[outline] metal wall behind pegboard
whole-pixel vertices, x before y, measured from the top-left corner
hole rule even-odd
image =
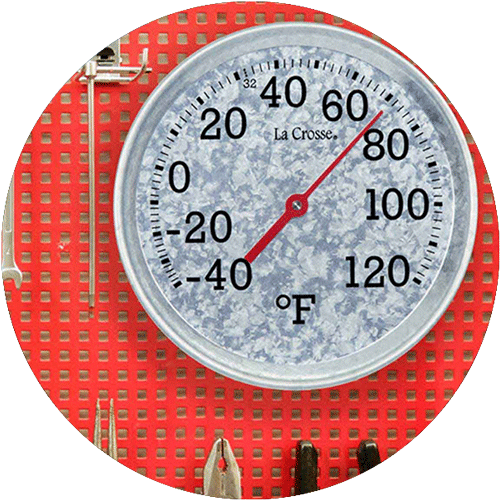
[[[106,411],[113,397],[117,411],[119,462],[161,483],[201,493],[202,469],[216,435],[229,439],[243,472],[242,481],[244,497],[266,498],[290,495],[293,490],[294,449],[299,439],[310,439],[319,450],[319,486],[323,488],[357,475],[356,449],[360,440],[369,437],[377,441],[383,460],[400,449],[429,424],[454,393],[469,368],[479,348],[490,317],[498,276],[498,225],[491,187],[476,145],[462,122],[474,160],[479,190],[479,222],[473,258],[464,281],[448,311],[432,331],[415,348],[383,370],[356,382],[330,389],[296,392],[260,389],[229,380],[210,371],[180,352],[151,322],[133,294],[120,263],[113,230],[112,203],[115,170],[126,134],[145,99],[169,71],[198,48],[225,34],[257,24],[295,21],[322,22],[373,35],[336,17],[303,8],[279,4],[229,3],[198,8],[163,18],[135,30],[121,39],[123,64],[139,65],[142,49],[148,47],[152,72],[129,85],[96,84],[97,212],[97,305],[93,319],[88,310],[88,152],[86,87],[74,79],[63,86],[39,119],[20,157],[16,172],[16,256],[25,276],[20,291],[10,281],[5,284],[9,308],[16,333],[31,368],[53,402],[80,432],[91,439],[96,398]]]

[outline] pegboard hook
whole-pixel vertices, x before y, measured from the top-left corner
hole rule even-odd
[[[148,61],[148,49],[144,48],[142,52],[141,65],[136,67],[121,66],[120,42],[117,40],[108,47],[102,50],[82,67],[77,76],[78,81],[87,85],[88,129],[89,175],[89,293],[88,302],[91,316],[93,316],[93,310],[95,306],[96,284],[96,248],[95,183],[95,83],[114,83],[127,84],[132,82],[152,69],[147,67]]]

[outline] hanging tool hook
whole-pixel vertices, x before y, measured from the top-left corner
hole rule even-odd
[[[89,173],[89,293],[88,301],[91,317],[95,306],[96,285],[96,200],[95,161],[96,157],[95,146],[95,83],[114,83],[127,84],[135,80],[152,69],[147,67],[148,61],[148,48],[143,49],[141,60],[141,65],[137,67],[121,66],[120,42],[117,40],[101,51],[83,66],[76,76],[78,81],[87,85],[88,129]]]
[[[96,68],[95,83],[114,83],[127,84],[132,82],[144,74],[151,72],[153,70],[147,67],[149,59],[149,53],[148,48],[144,48],[141,55],[141,62],[140,66],[121,66],[119,62],[116,65],[110,65],[106,62],[102,62],[102,59],[97,56],[90,61],[96,62]],[[86,68],[88,63],[85,64],[76,75],[77,80],[81,83],[88,83],[88,76]],[[120,61],[120,56],[118,53],[117,60]]]

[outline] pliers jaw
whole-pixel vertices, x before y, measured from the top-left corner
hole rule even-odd
[[[241,482],[240,471],[237,463],[228,441],[224,437],[216,440],[209,455],[204,469],[203,480],[204,495],[218,498],[241,499]]]
[[[117,435],[114,402],[112,398],[110,401],[109,414],[108,445],[107,454],[115,460],[118,460]],[[100,400],[98,398],[96,402],[93,443],[99,450],[104,451],[102,445],[102,420],[100,404]]]

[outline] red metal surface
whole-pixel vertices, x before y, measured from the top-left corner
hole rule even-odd
[[[91,438],[96,398],[106,410],[112,397],[117,409],[119,461],[128,467],[164,484],[201,493],[203,465],[215,437],[224,435],[230,441],[243,472],[242,481],[244,497],[265,498],[286,496],[293,492],[294,447],[299,439],[310,439],[319,450],[320,488],[333,485],[357,474],[355,450],[360,440],[370,437],[378,442],[383,460],[403,447],[430,423],[455,392],[474,359],[488,325],[498,277],[498,223],[491,187],[477,147],[458,115],[474,159],[479,193],[479,220],[473,258],[462,286],[443,318],[417,346],[390,366],[357,382],[329,389],[299,392],[264,390],[225,379],[188,358],[163,336],[145,314],[131,290],[119,260],[112,224],[112,199],[115,170],[126,133],[146,97],[177,63],[218,36],[265,22],[297,20],[333,24],[371,36],[369,32],[333,16],[303,8],[277,4],[231,3],[198,8],[169,16],[139,28],[122,38],[123,63],[137,66],[142,49],[148,46],[152,73],[127,86],[96,85],[98,280],[96,313],[92,319],[88,311],[88,155],[86,86],[74,81],[65,84],[38,121],[22,153],[16,171],[16,257],[24,272],[24,283],[19,291],[9,281],[5,285],[10,313],[19,341],[33,372],[55,405],[82,434]]]

